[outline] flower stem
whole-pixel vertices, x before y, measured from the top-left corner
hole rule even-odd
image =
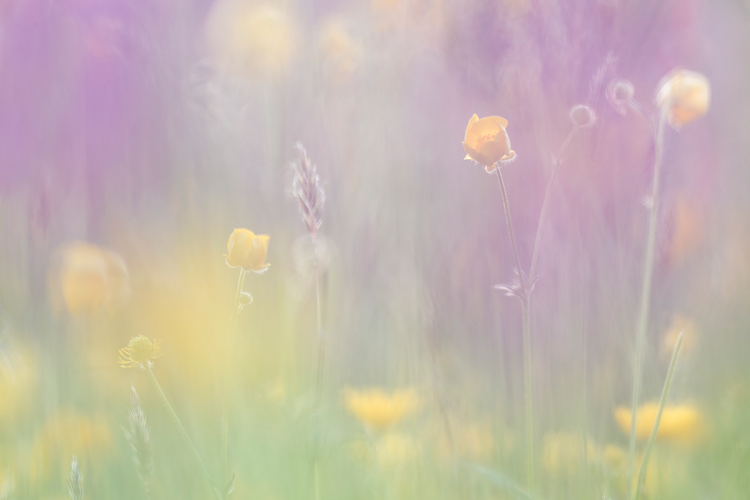
[[[645,480],[648,464],[652,450],[658,431],[662,414],[671,385],[678,357],[684,338],[684,332],[680,332],[669,366],[667,375],[660,400],[655,422],[647,444],[643,460],[641,464],[636,489],[633,493],[633,500],[638,500],[641,494]],[[633,411],[633,420],[635,420],[636,411]]]
[[[220,472],[220,479],[222,483],[227,480],[228,476],[227,470],[228,458],[228,439],[229,417],[229,361],[232,349],[236,319],[240,309],[240,300],[246,274],[245,270],[240,267],[234,305],[230,318],[230,329],[227,341],[224,364],[224,384],[222,411],[222,428],[220,457],[221,461]]]
[[[319,271],[319,264],[317,240],[315,234],[311,234],[314,256],[314,272],[315,286],[316,308],[316,320],[318,347],[318,351],[316,375],[316,402],[320,401],[322,390],[322,384],[325,356],[325,342],[323,330],[322,313],[322,306]]]
[[[563,163],[562,156],[566,151],[579,128],[578,126],[573,126],[558,153],[553,170],[546,187],[536,233],[529,276],[532,281],[535,279],[535,273],[541,239],[541,234],[544,224],[546,218],[548,203],[550,196],[552,187],[560,168]]]
[[[521,265],[513,229],[512,221],[506,187],[499,166],[496,165],[495,171],[500,186],[505,216],[518,274],[521,290],[522,314],[524,362],[524,383],[526,426],[527,470],[527,487],[531,492],[534,482],[534,460],[533,427],[532,389],[531,380],[532,367],[531,348],[530,309],[530,298],[525,277]]]
[[[212,481],[211,476],[206,467],[198,451],[162,389],[152,370],[151,366],[147,363],[145,367],[150,379],[160,396],[179,432],[190,448],[205,478],[215,497],[220,500],[220,495]]]
[[[658,200],[664,126],[667,115],[661,111],[654,139],[655,153],[651,194],[649,202],[649,217],[642,285],[636,334],[635,355],[633,377],[633,388],[631,406],[633,417],[631,421],[631,427],[629,441],[628,468],[628,498],[630,498],[634,468],[636,441],[636,412],[639,402],[642,377],[642,369],[649,310],[655,251],[656,228],[658,219]]]

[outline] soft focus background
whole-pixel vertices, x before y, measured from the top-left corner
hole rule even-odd
[[[497,181],[464,157],[461,141],[471,114],[505,116],[516,161],[503,168],[522,261],[528,269],[546,183],[561,145],[571,130],[569,109],[583,103],[595,110],[597,123],[576,133],[551,194],[549,215],[540,235],[539,280],[532,300],[536,466],[539,499],[624,498],[627,436],[615,416],[617,406],[629,406],[637,309],[653,151],[648,125],[633,112],[622,117],[606,102],[606,87],[618,77],[633,81],[635,96],[650,111],[660,78],[677,66],[705,73],[713,87],[709,115],[666,135],[656,262],[642,400],[658,400],[677,330],[687,335],[672,391],[671,439],[658,440],[645,491],[651,499],[748,499],[750,456],[750,372],[746,360],[750,347],[750,206],[746,132],[750,5],[742,0],[489,0],[255,1],[0,0],[0,499],[66,499],[71,457],[77,455],[86,498],[147,498],[122,429],[128,427],[131,385],[139,392],[154,447],[153,499],[211,497],[195,463],[143,369],[121,369],[116,351],[137,334],[163,340],[154,371],[212,474],[219,475],[223,368],[230,367],[229,467],[236,475],[234,499],[525,499],[512,485],[524,483],[524,428],[520,304],[492,288],[514,280],[514,267]],[[312,245],[291,192],[296,141],[303,143],[320,174],[327,197],[319,239],[322,320],[326,343],[321,395],[316,397],[317,332]],[[239,317],[232,356],[225,355],[237,275],[224,261],[227,237],[239,226],[270,236],[267,273],[248,275],[244,285],[255,301]]]

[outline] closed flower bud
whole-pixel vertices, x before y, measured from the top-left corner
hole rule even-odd
[[[497,162],[510,160],[515,157],[515,153],[511,148],[509,139],[506,129],[508,122],[505,118],[498,116],[491,116],[480,119],[474,113],[467,126],[463,146],[467,154],[465,159],[471,159],[484,166],[487,172],[492,172]]]
[[[656,103],[666,115],[667,120],[673,128],[678,129],[691,121],[704,115],[708,111],[710,103],[710,86],[706,77],[700,73],[684,70],[673,70],[661,80],[656,98]]]
[[[267,254],[267,250],[270,237],[267,235],[258,235],[247,229],[242,228],[240,229],[235,229],[230,236],[227,244],[228,252],[225,256],[227,264],[231,267],[241,267],[244,271],[264,272],[270,265],[265,262]]]
[[[579,104],[572,108],[569,115],[574,126],[583,128],[584,127],[592,126],[596,120],[596,116],[592,108],[586,105]]]
[[[629,100],[633,98],[634,92],[633,84],[627,80],[616,80],[611,82],[607,90],[607,98],[612,107],[620,114],[624,116],[627,111],[627,104]]]

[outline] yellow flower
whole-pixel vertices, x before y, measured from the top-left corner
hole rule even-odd
[[[697,408],[689,404],[667,405],[663,411],[657,435],[657,440],[688,443],[695,441],[702,434],[702,418]],[[658,402],[649,402],[638,408],[636,422],[636,438],[641,439],[648,439],[653,429],[658,411]],[[630,433],[632,414],[631,410],[625,407],[619,407],[614,410],[614,417],[621,430],[626,434]]]
[[[710,86],[706,77],[700,73],[684,70],[674,70],[663,78],[659,84],[659,90],[656,97],[656,103],[666,114],[668,121],[673,128],[678,129],[689,122],[706,114],[710,104]]]
[[[270,238],[268,235],[258,235],[247,229],[235,229],[229,237],[227,246],[228,252],[225,256],[227,264],[231,267],[241,267],[246,271],[251,270],[260,273],[266,270],[270,265],[265,262],[268,245]]]
[[[365,425],[374,430],[382,430],[395,424],[407,416],[416,412],[422,406],[416,391],[412,389],[398,390],[389,395],[380,389],[359,390],[348,389],[343,392],[347,410]]]
[[[349,33],[343,21],[336,18],[330,18],[322,26],[318,40],[318,49],[324,73],[332,86],[337,86],[348,81],[356,72],[362,58],[362,49]]]
[[[209,16],[207,27],[207,35],[209,44],[219,61],[236,74],[245,77],[249,76],[278,77],[285,73],[293,55],[297,30],[286,12],[275,5],[249,5],[245,2],[234,0],[221,0],[215,4]]]
[[[82,242],[73,242],[62,245],[55,254],[49,277],[50,290],[55,310],[65,309],[73,316],[89,314],[102,310],[113,310],[124,303],[130,295],[127,268],[122,258],[112,251]]]
[[[506,129],[508,122],[505,118],[498,116],[492,116],[479,119],[475,113],[469,121],[466,130],[463,146],[467,154],[465,159],[471,159],[485,166],[486,172],[493,172],[496,162],[510,160],[515,156],[515,152],[511,149],[509,138]]]
[[[162,354],[160,348],[161,341],[157,338],[152,343],[146,336],[140,335],[136,337],[132,337],[127,347],[122,348],[118,351],[120,356],[119,363],[123,368],[144,367],[148,364],[151,364],[154,359],[161,357]]]

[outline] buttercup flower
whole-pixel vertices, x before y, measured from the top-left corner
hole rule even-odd
[[[227,244],[228,252],[225,256],[227,264],[231,267],[241,267],[246,271],[250,270],[260,273],[265,271],[270,265],[265,262],[268,245],[270,238],[268,235],[258,235],[247,229],[242,228],[240,229],[235,229],[230,236]]]
[[[103,310],[114,310],[129,298],[130,292],[127,267],[120,256],[109,250],[83,242],[72,242],[63,245],[58,249],[54,257],[49,276],[49,282],[53,303],[58,310],[65,309],[72,315],[76,316],[94,313]]]
[[[156,338],[153,342],[143,335],[140,335],[136,337],[132,337],[127,347],[122,348],[118,351],[120,356],[119,363],[124,368],[144,367],[155,359],[161,357],[162,354],[160,348],[161,341]]]
[[[691,121],[704,115],[708,111],[710,103],[710,87],[707,78],[700,73],[684,70],[673,70],[661,80],[656,98],[656,103],[667,115],[667,120],[673,128],[678,129]]]
[[[692,442],[700,436],[702,428],[702,418],[696,407],[689,404],[667,405],[663,411],[657,435],[657,440],[688,443]],[[639,407],[637,411],[636,428],[636,437],[643,440],[649,438],[655,423],[658,410],[658,402],[649,402]],[[629,435],[631,426],[632,412],[628,407],[617,407],[614,412],[614,418],[623,432]]]
[[[510,160],[515,156],[515,152],[511,149],[509,138],[506,129],[508,122],[505,118],[498,116],[492,116],[479,119],[475,113],[469,121],[466,130],[463,146],[467,154],[465,159],[471,159],[483,165],[488,173],[494,171],[496,162]]]
[[[414,389],[398,390],[389,395],[380,389],[359,390],[347,389],[344,393],[345,405],[349,412],[364,424],[375,430],[382,430],[391,426],[419,409],[421,403]]]

